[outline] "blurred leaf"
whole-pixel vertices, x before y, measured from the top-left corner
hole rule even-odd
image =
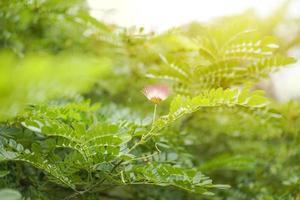
[[[21,195],[18,191],[10,189],[1,189],[0,192],[0,199],[3,200],[21,200],[22,196]]]

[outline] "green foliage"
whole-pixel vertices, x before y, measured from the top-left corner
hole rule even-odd
[[[80,199],[89,200],[104,199],[195,200],[206,199],[219,200],[223,199],[242,200],[296,200],[299,196],[300,179],[299,174],[300,150],[299,136],[300,102],[280,103],[267,98],[264,91],[255,89],[258,82],[280,68],[295,63],[295,59],[287,56],[288,46],[294,46],[272,36],[278,24],[282,23],[287,3],[264,21],[250,11],[238,16],[220,18],[209,24],[191,23],[160,34],[144,33],[142,29],[124,29],[99,22],[91,17],[85,0],[75,0],[62,2],[57,0],[15,1],[0,1],[0,123],[0,189],[0,195],[17,199]],[[152,106],[140,92],[145,85],[159,80],[173,88],[170,98],[159,105],[153,122],[151,113]]]
[[[0,34],[0,47],[5,48],[12,49],[17,55],[22,56],[29,51],[45,51],[45,50],[56,53],[67,50],[70,50],[74,52],[93,52],[99,54],[107,52],[105,49],[108,47],[119,45],[117,38],[114,38],[111,33],[110,29],[90,16],[87,7],[87,3],[83,0],[70,0],[62,2],[57,0],[37,1],[30,1],[26,0],[16,1],[5,0],[0,3],[1,10],[0,13],[0,25],[2,30]]]
[[[275,69],[295,62],[294,58],[277,55],[273,53],[278,47],[273,38],[269,37],[261,38],[256,35],[254,31],[245,31],[237,33],[226,40],[217,41],[221,39],[204,36],[199,39],[195,39],[195,43],[193,48],[189,49],[187,53],[191,54],[192,59],[188,57],[181,57],[178,61],[176,57],[172,58],[172,62],[168,61],[166,57],[161,56],[164,63],[162,67],[155,68],[150,72],[149,77],[171,80],[175,82],[174,90],[187,95],[197,95],[203,90],[221,87],[226,88],[247,83],[248,84],[265,78]],[[217,36],[221,36],[221,31],[219,32]],[[198,56],[195,50],[198,50],[199,55]]]
[[[195,169],[185,169],[179,166],[174,166],[158,162],[153,162],[150,164],[146,164],[140,161],[143,157],[139,158],[139,156],[131,153],[137,146],[142,144],[138,141],[132,141],[135,131],[144,127],[127,127],[124,123],[112,124],[101,118],[97,117],[97,105],[89,106],[88,102],[81,103],[71,103],[64,106],[47,106],[33,107],[18,117],[15,126],[22,126],[29,130],[34,131],[40,138],[34,143],[26,147],[26,145],[18,142],[18,138],[10,138],[4,129],[1,133],[1,161],[24,161],[43,171],[49,175],[49,181],[53,181],[62,186],[71,188],[80,193],[91,192],[99,184],[115,186],[138,184],[149,184],[163,186],[173,186],[200,194],[209,195],[214,194],[208,191],[212,188],[225,188],[228,186],[218,185],[214,185],[210,179],[203,175]],[[86,176],[79,175],[82,171],[86,171]],[[60,149],[67,149],[69,150],[61,153]],[[147,135],[149,138],[149,132],[141,137],[143,138]]]

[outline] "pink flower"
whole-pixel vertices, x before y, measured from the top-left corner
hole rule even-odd
[[[154,103],[157,104],[164,100],[169,96],[170,92],[170,90],[168,86],[160,85],[150,85],[148,86],[147,86],[143,89],[143,93],[147,98],[148,99]]]

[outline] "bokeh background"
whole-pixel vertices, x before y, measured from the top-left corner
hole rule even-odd
[[[283,20],[278,24],[274,34],[288,42],[293,43],[293,47],[289,49],[288,54],[298,59],[300,59],[300,6],[300,0],[292,0],[288,1],[284,0],[228,0],[224,1],[220,0],[211,0],[207,1],[199,0],[144,0],[88,0],[91,15],[100,20],[128,28],[133,26],[142,27],[148,32],[153,31],[157,33],[163,32],[175,27],[194,21],[208,23],[219,17],[237,15],[247,12],[253,12],[261,18],[266,18],[280,9],[284,10]],[[300,62],[297,63],[281,70],[271,75],[271,79],[260,84],[260,86],[268,91],[269,95],[283,102],[293,99],[300,99]]]

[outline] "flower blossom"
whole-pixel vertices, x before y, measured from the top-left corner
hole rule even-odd
[[[143,90],[143,94],[147,97],[147,99],[156,104],[157,104],[164,100],[169,96],[170,92],[170,91],[169,87],[162,85],[148,85],[150,86],[146,86]]]

